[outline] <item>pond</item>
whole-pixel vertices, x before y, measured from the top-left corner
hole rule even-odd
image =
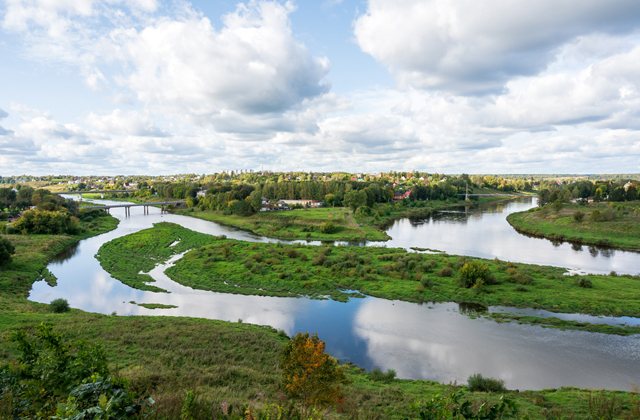
[[[482,318],[475,319],[464,314],[468,310],[453,303],[435,304],[418,304],[367,297],[344,303],[328,300],[320,300],[233,295],[194,290],[171,281],[164,273],[166,266],[158,266],[150,273],[159,286],[172,293],[154,293],[133,289],[114,279],[102,269],[94,257],[102,243],[147,228],[160,221],[174,222],[195,231],[249,241],[271,241],[246,232],[225,227],[210,222],[178,215],[161,214],[159,209],[151,208],[149,215],[144,215],[142,208],[133,207],[128,218],[122,209],[114,209],[110,212],[122,221],[116,230],[81,242],[62,252],[48,267],[58,279],[57,286],[51,287],[43,281],[35,283],[30,294],[31,300],[45,303],[60,297],[67,299],[72,307],[91,312],[122,315],[158,315],[198,317],[270,325],[291,335],[299,331],[317,332],[327,343],[327,351],[342,361],[351,361],[367,369],[395,369],[401,378],[465,382],[469,375],[479,372],[486,376],[504,379],[510,389],[535,389],[570,386],[630,390],[630,384],[640,379],[640,341],[636,337],[624,337],[577,331],[563,331],[513,323],[502,324]],[[469,225],[496,238],[507,232],[493,217],[494,213],[504,219],[508,210],[524,208],[532,203],[517,202],[482,206],[482,210],[454,212],[414,221],[399,221],[389,229],[393,239],[386,246],[413,246],[433,248],[455,253],[521,261],[506,247],[498,246],[499,240],[494,238],[494,247],[478,251],[460,246],[465,240],[455,242],[444,233],[445,225],[452,229],[449,236],[470,234]],[[177,306],[169,309],[145,309],[139,303],[157,303]],[[599,252],[593,259],[602,262],[626,253],[616,252],[605,257]],[[477,244],[481,235],[469,241]],[[523,237],[526,242],[541,240]],[[637,319],[626,319],[635,324]],[[528,253],[526,246],[520,252]],[[460,231],[459,224],[467,227]]]

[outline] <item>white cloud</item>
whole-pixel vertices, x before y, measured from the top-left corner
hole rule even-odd
[[[614,0],[607,2],[588,0],[578,2],[549,0],[531,1],[522,0],[505,2],[500,0],[369,0],[367,12],[356,19],[353,32],[361,49],[389,67],[396,75],[401,86],[439,89],[454,93],[473,94],[496,93],[502,91],[505,83],[514,77],[537,75],[554,61],[560,47],[583,36],[598,33],[623,34],[639,29],[640,2],[632,0]]]
[[[329,69],[329,61],[323,57],[312,57],[308,50],[292,36],[288,16],[294,9],[291,3],[253,2],[246,5],[240,4],[236,10],[223,18],[224,27],[218,32],[207,18],[191,13],[182,19],[163,18],[139,31],[131,29],[116,29],[110,34],[113,51],[117,58],[131,65],[133,71],[124,73],[121,83],[136,93],[139,100],[147,104],[160,106],[169,112],[186,113],[196,116],[213,115],[227,109],[245,114],[260,114],[285,111],[306,99],[313,98],[328,92],[329,84],[325,78]]]
[[[85,121],[88,125],[97,130],[104,133],[115,134],[120,134],[138,136],[165,137],[169,134],[157,127],[151,117],[147,114],[142,114],[136,111],[123,111],[119,109],[115,109],[111,114],[101,116],[91,112]]]

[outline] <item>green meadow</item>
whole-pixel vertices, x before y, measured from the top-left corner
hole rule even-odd
[[[305,296],[317,299],[331,298],[339,302],[366,295],[410,302],[468,302],[488,306],[498,305],[544,309],[554,312],[617,316],[640,316],[640,279],[636,276],[591,275],[587,276],[565,276],[562,268],[480,259],[436,253],[420,253],[385,247],[309,246],[301,244],[249,243],[198,233],[174,224],[158,223],[155,227],[113,240],[100,248],[98,258],[106,271],[130,286],[150,291],[154,287],[150,277],[139,272],[149,272],[156,264],[166,262],[172,255],[189,251],[165,272],[175,282],[198,289],[237,294],[294,297]],[[461,270],[469,261],[478,261],[488,269],[487,281],[470,288],[464,287],[459,279]],[[590,324],[586,326],[563,324],[553,318],[543,321],[546,325],[559,328],[574,328],[624,334],[640,332],[637,328]]]

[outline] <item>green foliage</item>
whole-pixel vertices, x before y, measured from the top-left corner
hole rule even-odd
[[[382,372],[379,368],[376,368],[367,374],[370,380],[375,382],[390,383],[395,379],[397,374],[395,370],[389,368],[386,372]]]
[[[332,221],[327,221],[322,225],[321,229],[320,229],[322,233],[328,234],[332,234],[335,233],[336,229],[337,229],[335,225]]]
[[[602,220],[602,213],[598,210],[597,209],[593,211],[590,216],[590,220],[594,222],[598,222]]]
[[[143,405],[137,395],[126,391],[124,381],[109,376],[106,360],[106,354],[99,345],[90,345],[83,341],[64,343],[61,336],[52,332],[52,327],[40,323],[36,328],[37,334],[35,338],[29,338],[24,330],[13,331],[10,336],[10,341],[15,342],[20,353],[18,365],[0,365],[0,399],[8,401],[13,418],[48,418],[54,414],[61,419],[122,419],[133,418],[141,412]]]
[[[459,273],[461,283],[464,287],[468,288],[473,287],[478,285],[480,280],[483,284],[489,282],[490,271],[488,266],[484,264],[477,260],[473,260],[464,264]]]
[[[563,209],[564,205],[562,201],[563,200],[558,199],[552,204],[553,209],[556,213]]]
[[[585,215],[582,211],[578,210],[573,213],[572,218],[575,222],[579,223],[583,221],[585,216]]]
[[[299,400],[307,413],[313,406],[322,409],[334,406],[344,400],[343,386],[349,383],[342,368],[338,365],[337,361],[325,352],[325,342],[320,340],[315,332],[310,338],[309,333],[298,333],[284,347],[280,361],[280,368],[282,372],[281,382],[286,394],[290,397]]]
[[[449,420],[453,419],[466,420],[492,420],[513,419],[518,418],[519,410],[518,406],[514,400],[505,398],[501,396],[498,403],[489,406],[485,401],[477,410],[472,409],[472,403],[468,400],[459,401],[465,395],[461,392],[455,392],[446,397],[441,394],[437,394],[422,404],[417,403],[410,406],[415,415],[410,418],[417,418],[423,420]]]
[[[347,206],[354,212],[359,208],[367,204],[367,195],[364,191],[360,190],[360,191],[353,190],[345,193],[344,197],[344,201]]]
[[[62,298],[58,298],[50,302],[50,310],[54,313],[62,313],[70,311],[70,309],[69,304],[67,300]]]
[[[24,212],[20,218],[12,226],[19,232],[35,234],[61,234],[65,233],[72,234],[79,234],[79,219],[71,216],[70,213],[62,211],[51,211],[34,209]]]
[[[12,244],[8,239],[4,237],[0,237],[0,266],[5,265],[11,263],[12,259],[12,255],[15,254],[15,248]]]
[[[492,378],[485,378],[481,373],[476,373],[468,377],[467,383],[468,389],[472,392],[492,392],[497,393],[506,391],[505,385],[505,381]]]
[[[575,280],[574,279],[575,284],[580,287],[585,288],[592,288],[593,286],[592,281],[588,278],[580,278]]]

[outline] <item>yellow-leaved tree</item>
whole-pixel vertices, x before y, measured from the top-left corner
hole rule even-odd
[[[287,343],[281,356],[280,367],[282,371],[282,384],[287,395],[292,398],[300,400],[304,413],[308,413],[311,408],[323,409],[335,406],[344,400],[343,385],[350,383],[336,359],[325,353],[325,342],[320,340],[315,333],[310,337],[308,332],[304,334],[299,333]]]

